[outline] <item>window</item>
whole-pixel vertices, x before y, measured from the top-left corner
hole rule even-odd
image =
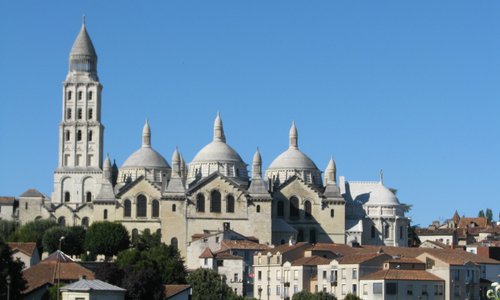
[[[91,202],[92,200],[92,194],[91,192],[87,192],[86,195],[86,202]]]
[[[327,272],[325,269],[322,273],[323,279],[324,280],[325,280],[327,276]]]
[[[259,213],[260,213],[261,209],[260,210],[260,205],[257,205],[256,208],[256,212]]]
[[[159,201],[157,200],[153,200],[152,203],[152,208],[151,206],[152,212],[152,217],[155,218],[159,217]],[[175,211],[176,208],[174,203],[172,206],[172,211]]]
[[[82,100],[83,92],[82,91],[78,91],[78,100]]]
[[[454,296],[460,296],[461,292],[460,287],[459,285],[455,285],[454,288]]]
[[[382,294],[382,283],[373,283],[373,294]]]
[[[178,242],[177,238],[174,237],[172,238],[170,243],[173,248],[178,249]]]
[[[352,272],[352,279],[357,279],[357,269],[353,269]]]
[[[136,216],[139,217],[146,217],[147,213],[147,200],[145,196],[143,195],[139,195],[137,198],[136,212]]]
[[[234,273],[233,280],[234,282],[238,282],[238,273]]]
[[[422,285],[421,294],[424,295],[428,295],[427,289],[427,285]]]
[[[452,272],[453,280],[458,281],[460,280],[460,270],[452,270]]]
[[[196,211],[199,212],[204,212],[205,210],[205,198],[203,194],[199,193],[196,198],[197,198],[196,203]]]
[[[312,211],[311,202],[309,201],[305,201],[304,204],[305,218],[311,218],[312,216]]]
[[[281,271],[280,270],[276,270],[276,280],[280,280],[281,278]]]
[[[137,241],[139,234],[137,229],[133,229],[132,231],[131,238],[132,242],[133,242]]]
[[[70,100],[72,99],[72,91],[68,91],[67,94],[67,99]]]
[[[68,192],[65,192],[64,197],[64,201],[66,202],[70,202],[71,199],[70,192],[66,191]]]
[[[65,139],[66,141],[70,141],[70,139],[71,135],[69,130],[66,130],[65,135]]]
[[[426,269],[432,269],[435,263],[436,262],[432,259],[428,258],[426,258]]]
[[[413,295],[413,285],[407,285],[407,295]]]
[[[402,239],[404,238],[404,231],[403,226],[400,226],[399,229],[399,236],[400,234],[399,238]]]
[[[88,100],[92,100],[93,96],[93,91],[89,91],[88,94]]]
[[[357,295],[357,284],[352,284],[352,294]]]
[[[259,270],[257,276],[258,274],[258,280],[262,280],[262,272],[260,271]]]
[[[277,216],[280,217],[284,217],[284,202],[280,200],[279,202],[278,200],[277,207]]]
[[[297,242],[301,242],[304,241],[304,233],[303,229],[298,229]]]
[[[88,112],[88,118],[90,121],[93,117],[93,109],[89,109]]]
[[[84,217],[82,220],[81,224],[84,229],[88,229],[89,223],[89,219],[88,217]]]
[[[389,295],[393,295],[397,294],[397,283],[392,282],[388,282],[387,284],[386,282],[386,294]]]
[[[235,208],[235,200],[233,196],[232,195],[228,195],[227,198],[226,207],[226,211],[229,213],[233,213]]]
[[[77,117],[78,119],[82,119],[83,115],[82,109],[80,108],[78,108],[77,113]]]
[[[334,218],[334,209],[332,209],[331,208],[330,213],[331,218]]]
[[[298,290],[298,285],[294,285],[294,289],[293,291],[294,295],[296,293],[298,293],[299,289]]]
[[[276,285],[276,295],[279,295],[277,296],[281,295],[281,286],[280,285]]]
[[[211,203],[210,211],[213,212],[220,213],[221,211],[221,195],[219,191],[215,190],[211,192],[211,199],[210,203]]]
[[[176,210],[176,204],[172,204],[172,212],[175,212]]]
[[[368,284],[363,284],[363,295],[367,295],[368,293]]]
[[[88,141],[92,141],[93,135],[93,133],[91,129],[88,133]]]
[[[58,225],[60,226],[64,226],[66,225],[65,218],[66,217],[60,217],[58,220]]]
[[[315,229],[311,229],[309,235],[309,239],[310,243],[316,243],[316,231]]]
[[[124,202],[124,217],[131,217],[131,201],[127,199]]]
[[[67,111],[66,115],[66,119],[69,119],[67,120],[71,119],[72,115],[72,113],[71,108],[68,108]]]
[[[103,214],[103,219],[106,220],[107,220],[108,216],[108,212],[107,209],[104,209]]]
[[[25,205],[25,210],[29,209],[28,208],[28,202],[26,202]]]
[[[346,293],[346,284],[342,284],[341,287],[341,291],[342,295],[346,295],[347,291]]]
[[[208,264],[208,258],[204,258],[204,265],[207,266]]]
[[[299,279],[298,276],[299,278],[299,274],[298,270],[294,270],[294,280],[298,280]]]
[[[342,279],[346,279],[346,271],[343,267],[343,269],[341,269],[341,277]]]
[[[372,225],[371,228],[371,237],[372,239],[376,237],[376,229],[374,225]]]
[[[290,217],[298,217],[299,215],[299,202],[298,198],[294,197],[290,198]]]
[[[384,238],[387,239],[390,237],[390,225],[386,224],[384,228]]]
[[[82,139],[82,132],[83,131],[79,130],[77,132],[77,141],[81,141]]]

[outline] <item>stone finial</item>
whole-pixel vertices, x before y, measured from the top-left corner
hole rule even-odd
[[[107,155],[103,165],[103,178],[111,181],[112,172],[112,168],[110,158],[108,153]]]
[[[179,152],[177,148],[177,146],[172,156],[172,176],[175,176],[180,177],[181,175],[181,160]]]
[[[326,168],[325,173],[325,184],[334,183],[336,183],[336,166],[332,156]]]
[[[217,114],[216,118],[214,122],[214,141],[226,142],[226,139],[224,134],[223,125],[219,112],[217,112]]]
[[[257,147],[257,149],[253,157],[252,170],[252,178],[261,178],[262,176],[262,161],[259,149]]]
[[[383,185],[383,178],[384,176],[383,169],[380,169],[379,178],[379,183]]]
[[[144,126],[142,134],[142,147],[151,147],[151,130],[147,118]]]
[[[298,148],[298,132],[295,123],[295,121],[293,121],[289,133],[290,144],[290,148]]]

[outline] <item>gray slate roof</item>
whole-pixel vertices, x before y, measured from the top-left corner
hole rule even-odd
[[[46,197],[42,193],[35,189],[28,189],[28,190],[21,194],[19,197]]]
[[[80,279],[79,281],[66,285],[60,288],[61,291],[88,291],[92,290],[105,291],[112,291],[125,292],[126,290],[124,289],[96,279],[97,280],[92,280]]]
[[[97,55],[95,49],[91,40],[86,30],[86,28],[84,24],[83,24],[79,33],[72,47],[70,55],[73,56],[86,56],[97,57]]]

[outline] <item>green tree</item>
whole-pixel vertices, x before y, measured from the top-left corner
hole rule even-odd
[[[127,290],[126,295],[126,300],[139,300],[143,299],[162,300],[164,297],[164,287],[159,273],[154,268],[150,267],[135,269],[131,267],[127,267],[124,271],[124,276],[122,280],[122,287]]]
[[[478,214],[478,217],[485,217],[485,215],[484,210],[480,210]]]
[[[98,268],[96,269],[95,273],[96,279],[98,279],[111,284],[118,286],[122,286],[122,280],[124,276],[124,274],[123,270],[118,267],[115,263],[103,262],[105,263],[100,264]]]
[[[489,208],[487,208],[486,211],[485,215],[487,219],[488,223],[491,223],[493,219],[493,213],[491,209]]]
[[[151,248],[156,247],[161,245],[161,234],[156,232],[152,235],[149,229],[145,229],[142,234],[139,235],[135,237],[132,241],[132,245],[139,250],[146,250]]]
[[[43,248],[50,253],[51,253],[59,249],[59,244],[60,240],[64,235],[64,239],[61,243],[61,250],[67,254],[72,255],[79,255],[84,252],[83,245],[85,237],[85,232],[84,228],[80,226],[68,227],[53,227],[47,230],[44,235],[42,241]]]
[[[10,239],[11,240],[17,242],[36,242],[39,252],[41,253],[43,252],[42,241],[44,233],[50,228],[57,226],[57,224],[54,220],[48,219],[43,220],[38,220],[29,222],[19,227],[14,233]]]
[[[89,251],[93,254],[105,254],[106,260],[129,247],[129,237],[128,232],[122,224],[104,221],[102,222],[94,222],[89,228],[86,233],[84,247],[86,251]]]
[[[348,293],[344,299],[345,300],[362,300],[362,299],[354,294]]]
[[[292,298],[292,300],[313,300],[315,299],[313,295],[309,292],[305,290],[303,290],[299,292],[294,294]]]
[[[235,297],[233,291],[221,280],[221,276],[214,271],[209,269],[199,268],[191,273],[187,278],[188,283],[192,286],[192,300],[208,300],[231,299]]]
[[[19,226],[19,223],[15,221],[5,220],[0,220],[0,239],[2,239],[5,241],[10,241],[10,238]]]
[[[314,300],[337,300],[337,298],[333,295],[322,291],[315,294],[314,295]]]
[[[24,265],[21,261],[17,260],[15,262],[12,258],[12,252],[11,250],[3,239],[0,239],[0,295],[2,299],[6,298],[7,290],[7,275],[10,279],[9,290],[11,300],[12,299],[21,299],[21,293],[26,287],[26,282],[23,278],[21,273]]]

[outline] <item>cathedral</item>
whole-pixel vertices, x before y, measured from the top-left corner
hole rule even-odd
[[[260,150],[255,151],[249,175],[247,164],[229,144],[224,131],[223,122],[219,113],[215,116],[212,141],[200,150],[188,164],[176,148],[169,162],[153,148],[151,127],[146,120],[142,133],[142,146],[128,157],[120,167],[103,155],[104,127],[101,112],[101,86],[97,70],[97,54],[84,22],[69,54],[69,69],[63,85],[62,102],[62,119],[59,126],[58,165],[54,172],[54,188],[50,198],[35,190],[29,190],[19,196],[17,210],[14,215],[22,223],[43,218],[51,218],[63,226],[81,225],[87,228],[92,222],[105,220],[122,223],[133,236],[147,229],[161,234],[162,241],[178,248],[183,256],[194,235],[218,232],[230,229],[243,235],[257,239],[263,244],[276,245],[287,243],[292,239],[298,241],[404,246],[408,244],[407,231],[409,220],[405,215],[405,205],[400,203],[395,194],[396,190],[385,187],[382,180],[369,182],[347,181],[342,175],[337,179],[336,163],[331,158],[323,174],[311,158],[300,150],[298,130],[293,122],[288,135],[288,147],[263,171]],[[277,142],[286,140],[285,134]]]

